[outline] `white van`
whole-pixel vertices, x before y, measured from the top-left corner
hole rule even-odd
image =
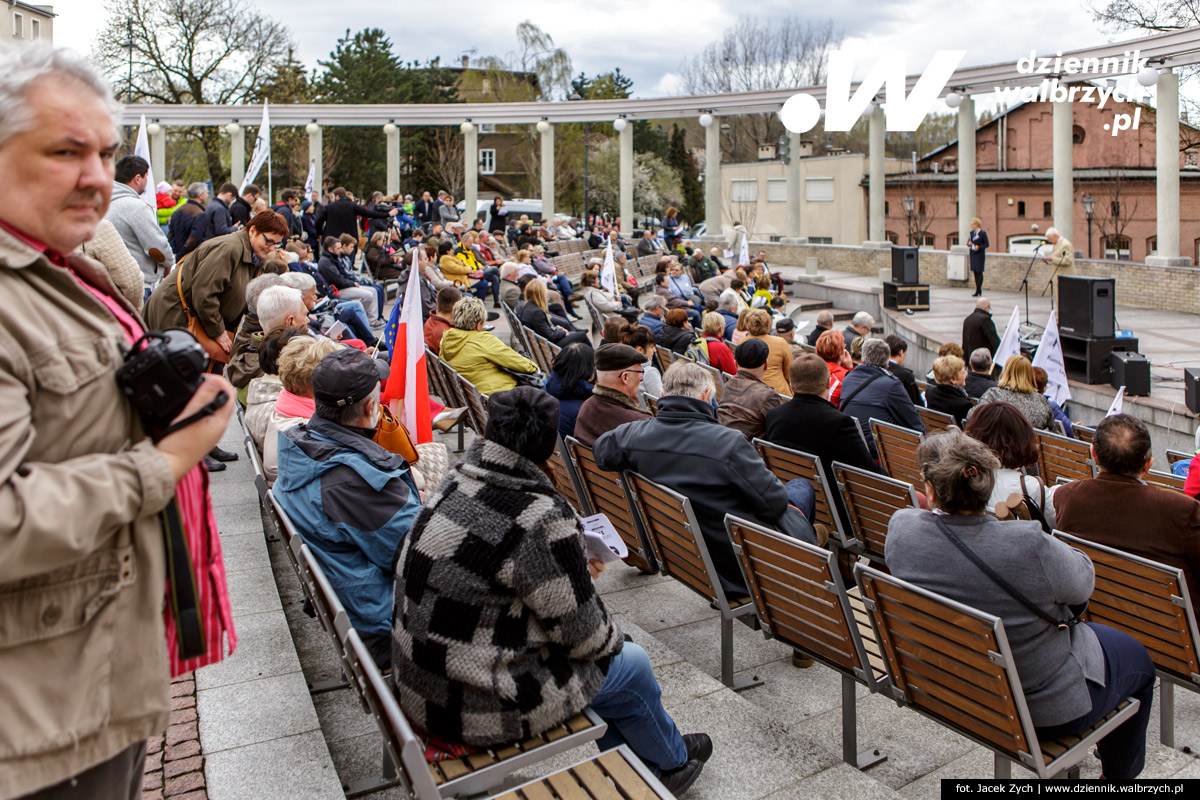
[[[1026,234],[1007,237],[1007,254],[1023,256],[1033,256],[1043,245],[1047,245],[1048,241],[1045,236],[1038,234]]]
[[[536,222],[541,220],[542,214],[542,200],[514,198],[505,200],[504,205],[509,220],[517,219],[523,214],[528,215],[530,220]],[[491,194],[487,199],[478,199],[476,217],[483,219],[485,229],[490,222],[490,209],[495,195]],[[466,218],[465,211],[465,201],[459,201],[456,206],[468,227],[473,223],[473,219]]]

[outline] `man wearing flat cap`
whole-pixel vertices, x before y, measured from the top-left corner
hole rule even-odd
[[[379,409],[380,382],[389,376],[388,364],[348,347],[326,355],[312,372],[315,411],[309,422],[279,433],[278,477],[273,490],[281,506],[295,524],[303,541],[310,547],[344,605],[352,625],[357,629],[381,669],[390,668],[393,597],[392,564],[400,545],[421,507],[420,497],[406,461],[373,442]]]
[[[591,397],[581,406],[576,422],[574,437],[590,448],[599,436],[625,423],[649,418],[650,414],[641,408],[638,401],[638,390],[642,381],[646,356],[633,347],[624,344],[606,343],[595,350],[596,383]]]
[[[764,383],[762,379],[769,354],[769,347],[763,340],[746,338],[735,350],[734,356],[738,366],[738,373],[726,384],[718,409],[718,423],[742,432],[748,440],[762,437],[765,431],[765,417],[767,413],[782,404],[783,399],[776,390]]]

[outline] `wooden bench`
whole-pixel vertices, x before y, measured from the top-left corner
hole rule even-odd
[[[1070,480],[1093,478],[1097,475],[1096,466],[1091,456],[1090,445],[1085,442],[1040,430],[1035,430],[1038,443],[1038,467],[1042,482],[1049,486],[1057,483],[1059,478]]]
[[[856,684],[861,683],[874,692],[881,691],[880,682],[886,679],[878,652],[872,659],[865,646],[833,553],[732,515],[726,515],[725,524],[751,594],[764,634],[809,655],[841,675],[842,739],[842,757],[845,762],[863,770],[887,759],[877,750],[859,751],[857,743]]]
[[[1143,476],[1143,480],[1148,484],[1154,485],[1173,490],[1183,493],[1186,478],[1169,473],[1150,470]]]
[[[252,439],[247,432],[244,439],[244,443],[250,463],[254,471],[254,484],[261,503],[266,504],[268,488],[260,455]]]
[[[507,304],[501,302],[501,312],[510,329],[509,346],[528,357],[532,358],[531,348],[526,338],[526,330],[515,313]]]
[[[923,490],[924,479],[916,458],[916,452],[921,440],[921,434],[916,431],[872,418],[870,424],[882,468],[887,475],[897,480],[908,482],[919,491]]]
[[[383,775],[345,785],[347,799],[399,784],[412,797],[422,800],[475,797],[492,792],[504,784],[513,773],[600,738],[607,731],[607,725],[589,709],[560,726],[528,740],[504,747],[490,748],[461,758],[427,763],[424,758],[425,747],[402,712],[389,684],[376,667],[357,631],[348,628],[343,635],[343,647],[353,679],[352,685],[375,722],[383,738]],[[636,761],[632,753],[626,752],[623,757]]]
[[[754,439],[752,443],[769,470],[784,484],[793,479],[803,478],[809,481],[815,490],[815,499],[813,523],[825,525],[840,548],[851,549],[857,545],[856,540],[848,536],[837,509],[832,489],[826,477],[819,457],[771,443],[761,439]]]
[[[891,517],[898,510],[918,507],[916,492],[910,483],[840,463],[835,461],[832,466],[836,484],[846,510],[847,522],[852,528],[846,532],[847,541],[851,539],[850,533],[857,544],[856,551],[878,563],[884,563],[884,555],[887,532]]]
[[[557,483],[557,489],[580,516],[587,516],[586,505],[583,500],[583,492],[577,471],[567,452],[565,443],[561,434],[558,438],[556,450],[547,461],[547,465],[553,474]]]
[[[658,405],[656,398],[648,394],[643,390],[639,388],[639,400],[642,405],[651,415],[655,416],[657,415]]]
[[[572,437],[566,437],[565,442],[567,456],[574,466],[582,490],[581,499],[589,516],[599,513],[605,514],[618,532],[629,551],[626,563],[648,573],[658,572],[658,565],[653,552],[647,540],[619,474],[602,470],[596,464],[592,449]]]
[[[1165,746],[1174,747],[1174,686],[1179,685],[1200,693],[1200,638],[1186,580],[1181,569],[1140,557],[1055,530],[1054,535],[1087,555],[1092,561],[1095,571],[1095,587],[1084,619],[1110,626],[1131,635],[1145,646],[1160,678],[1160,740]]]
[[[476,386],[444,362],[442,362],[452,379],[456,382],[458,392],[462,399],[467,410],[464,415],[468,418],[469,423],[477,435],[483,436],[486,429],[487,419],[487,396],[480,393]]]
[[[1072,428],[1075,438],[1090,445],[1093,440],[1096,428],[1073,423]]]
[[[462,396],[456,380],[451,379],[451,369],[435,354],[427,347],[425,351],[426,355],[427,375],[429,386],[442,400],[443,404],[449,408],[466,408],[466,401]],[[463,452],[465,448],[464,440],[465,432],[465,427],[470,421],[469,414],[465,412],[458,417],[453,426],[457,431],[457,453]]]
[[[1172,468],[1177,462],[1184,461],[1190,462],[1194,456],[1193,454],[1171,449],[1167,449],[1165,453],[1168,465]]]
[[[735,678],[734,671],[732,622],[737,620],[753,626],[755,619],[755,606],[749,597],[729,597],[724,590],[710,554],[709,548],[688,498],[632,471],[625,471],[622,479],[663,574],[678,581],[715,606],[720,614],[720,677],[722,682],[736,692],[763,684],[758,678]]]
[[[954,418],[948,414],[921,406],[915,406],[917,412],[925,426],[926,430],[926,434],[934,434],[946,431],[952,429],[958,429],[958,426]]]
[[[676,359],[681,358],[681,356],[673,351],[660,345],[656,345],[656,352],[658,356],[660,364],[664,373],[672,365]]]
[[[855,573],[885,659],[893,699],[994,752],[994,778],[1009,779],[1014,761],[1035,772],[1043,780],[1065,772],[1077,778],[1079,763],[1089,755],[1094,744],[1137,712],[1138,701],[1127,700],[1090,730],[1057,740],[1040,741],[1031,719],[1003,623],[1000,618],[969,607],[859,563]]]

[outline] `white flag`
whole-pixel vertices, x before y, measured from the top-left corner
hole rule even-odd
[[[313,190],[313,185],[315,178],[315,159],[310,162],[310,169],[306,180],[303,197],[305,201],[310,200]]]
[[[245,177],[239,189],[239,195],[244,194],[246,187],[253,182],[262,166],[267,162],[270,154],[270,129],[268,105],[264,100],[263,115],[249,165],[246,171]]]
[[[1125,391],[1125,387],[1123,384],[1119,389],[1110,406],[1105,416],[1107,417],[1123,413],[1123,398]]]
[[[1020,335],[1019,312],[1018,306],[1014,306],[1012,314],[994,356],[994,363],[1002,369],[1007,361],[1011,356],[1020,354]],[[971,357],[968,352],[967,357]]]
[[[611,240],[609,240],[605,252],[604,260],[600,275],[601,287],[611,294],[615,294],[615,263],[612,248]]]
[[[1041,367],[1046,371],[1048,378],[1047,388],[1044,394],[1060,406],[1064,406],[1071,396],[1066,375],[1058,329],[1056,311],[1052,311],[1032,363],[1036,367]]]
[[[152,163],[149,149],[145,115],[143,114],[140,119],[140,126],[135,145],[133,155],[144,159],[148,165]],[[151,166],[146,171],[146,185],[141,195],[142,199],[149,205],[151,209],[157,210],[156,189],[156,183]]]
[[[738,265],[741,266],[749,266],[751,262],[748,245],[748,235],[741,236],[741,244]]]

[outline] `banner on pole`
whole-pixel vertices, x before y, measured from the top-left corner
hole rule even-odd
[[[612,248],[611,240],[609,240],[605,250],[604,260],[600,275],[601,287],[606,291],[615,295],[615,263]]]
[[[1123,413],[1123,398],[1125,391],[1125,387],[1123,384],[1118,390],[1105,416],[1107,417]]]
[[[1014,306],[1012,314],[994,356],[994,363],[1002,369],[1007,361],[1011,356],[1020,354],[1020,346],[1019,313],[1018,307]],[[965,356],[969,359],[970,355],[968,352]]]
[[[1062,407],[1071,397],[1062,353],[1056,311],[1052,311],[1032,364],[1045,370],[1048,377],[1048,383],[1044,395]]]
[[[310,167],[305,184],[303,196],[303,200],[307,201],[311,199],[315,177],[315,160],[310,160]]]
[[[250,161],[242,184],[239,188],[239,195],[244,194],[246,187],[253,183],[263,165],[267,162],[270,152],[270,128],[268,102],[264,101],[263,115]]]
[[[156,181],[154,176],[148,143],[146,120],[144,113],[140,119],[140,125],[135,144],[133,155],[144,159],[149,166],[146,173],[146,185],[140,197],[148,204],[151,209],[157,210],[156,187]]]

